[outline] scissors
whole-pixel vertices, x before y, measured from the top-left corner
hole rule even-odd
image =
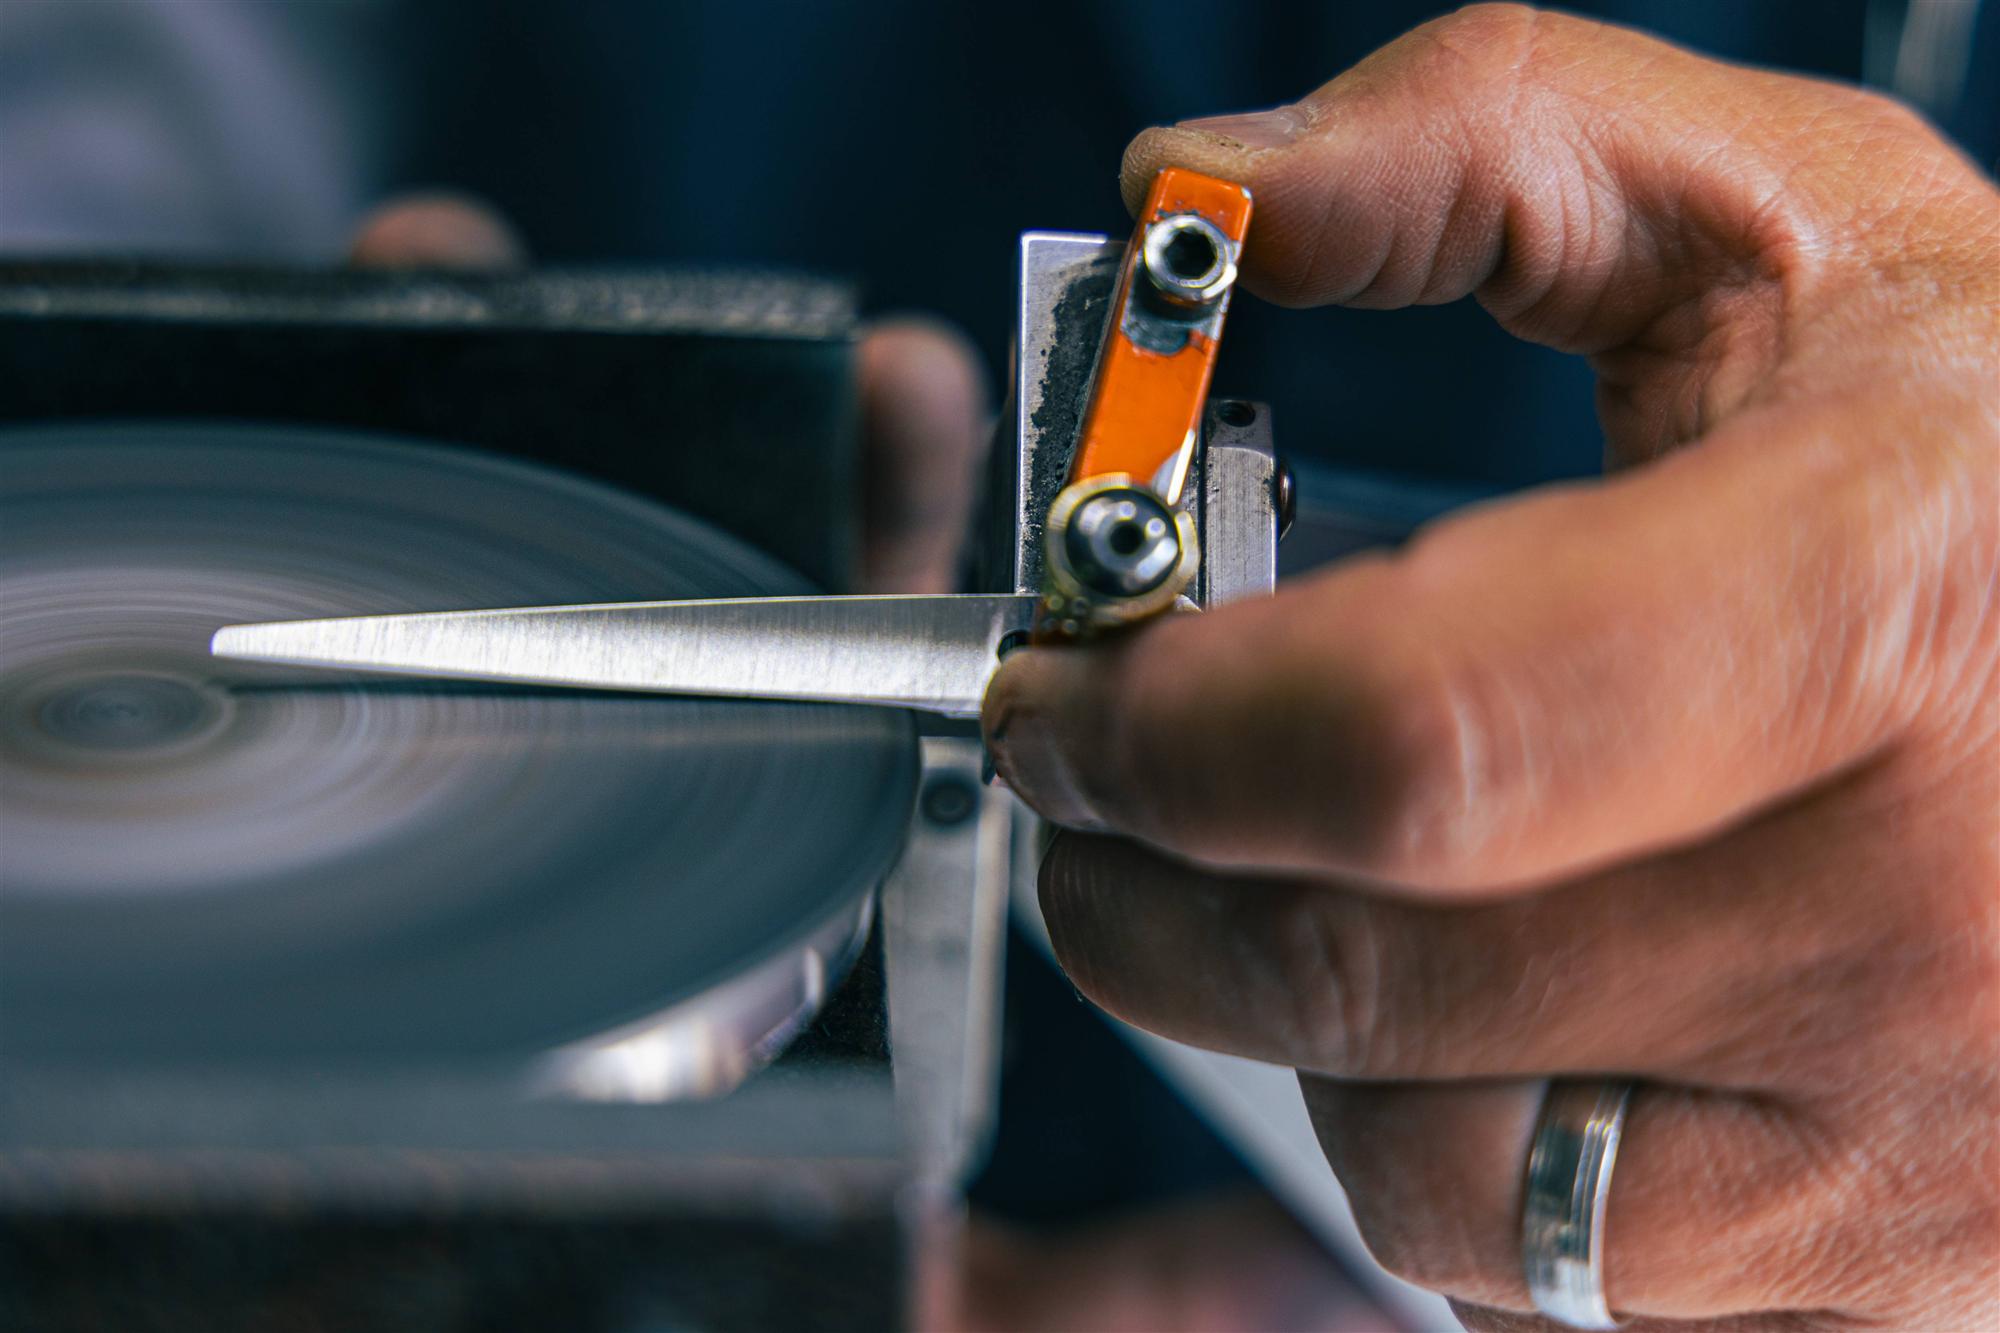
[[[1206,403],[1253,201],[1244,186],[1172,167],[1155,177],[1129,245],[1086,233],[1030,232],[1021,237],[1016,374],[997,458],[1003,464],[986,591],[942,595],[770,597],[480,609],[229,625],[214,634],[210,650],[220,657],[403,675],[675,694],[890,705],[959,720],[977,717],[987,682],[1004,654],[1023,643],[1074,643],[1113,633],[1179,607],[1199,607],[1270,590],[1290,487],[1271,450],[1268,413],[1251,402]]]

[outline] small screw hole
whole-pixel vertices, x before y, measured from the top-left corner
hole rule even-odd
[[[1212,240],[1201,232],[1185,229],[1172,237],[1165,248],[1164,257],[1168,269],[1176,277],[1184,281],[1192,282],[1205,277],[1216,267],[1217,253]]]
[[[1255,407],[1250,403],[1240,400],[1227,400],[1218,407],[1218,415],[1224,423],[1233,427],[1246,427],[1255,422],[1257,414]]]
[[[933,780],[924,790],[920,804],[925,817],[932,823],[943,826],[950,826],[962,823],[977,811],[978,791],[964,778],[953,775],[943,775]]]

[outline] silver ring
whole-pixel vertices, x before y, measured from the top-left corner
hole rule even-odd
[[[1522,1254],[1527,1284],[1537,1310],[1552,1319],[1577,1329],[1610,1329],[1619,1326],[1607,1303],[1604,1279],[1604,1221],[1611,1180],[1633,1084],[1618,1082],[1552,1082],[1547,1091],[1528,1160],[1521,1234]]]

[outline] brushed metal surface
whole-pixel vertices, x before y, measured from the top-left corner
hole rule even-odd
[[[1007,575],[1015,592],[1039,592],[1043,582],[1044,526],[1050,505],[1067,482],[1070,458],[1077,441],[1100,346],[1104,337],[1125,244],[1100,234],[1030,231],[1019,237],[1014,382],[1011,392],[1012,430],[995,441],[996,455],[1012,455],[1003,459],[1010,525],[1011,560]]]
[[[1206,607],[1248,597],[1270,595],[1276,583],[1279,536],[1275,491],[1277,464],[1273,447],[1270,410],[1266,404],[1235,400],[1222,404],[1212,402],[1206,411],[1201,469],[1200,517],[1203,564],[1198,583],[1198,600]]]
[[[225,627],[215,634],[211,648],[218,657],[442,677],[696,695],[901,706],[962,718],[976,716],[1003,637],[1030,627],[1035,601],[1030,594],[756,598],[519,608],[279,622]]]

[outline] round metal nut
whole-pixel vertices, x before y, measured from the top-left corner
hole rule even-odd
[[[1162,217],[1147,229],[1141,251],[1141,267],[1158,295],[1174,305],[1197,309],[1215,305],[1226,294],[1236,279],[1235,245],[1219,228],[1198,214],[1186,213]]]
[[[1139,620],[1172,605],[1192,579],[1201,557],[1191,514],[1166,504],[1157,494],[1123,474],[1109,474],[1067,487],[1051,506],[1045,534],[1046,585],[1045,611],[1066,637],[1093,628]],[[1062,623],[1076,620],[1074,630]]]
[[[1134,597],[1153,590],[1168,578],[1180,560],[1180,542],[1172,512],[1154,496],[1136,487],[1096,493],[1073,511],[1065,538],[1071,566],[1084,586],[1103,596]]]

